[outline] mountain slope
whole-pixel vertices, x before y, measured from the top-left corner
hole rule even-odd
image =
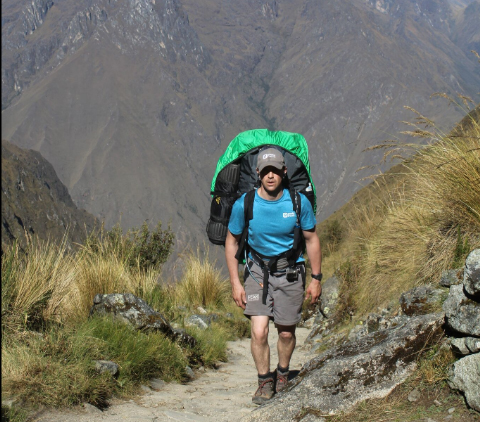
[[[82,242],[95,225],[95,218],[86,211],[78,209],[74,204],[66,188],[59,180],[51,164],[46,161],[38,152],[30,150],[23,150],[6,141],[2,141],[2,226],[1,231],[2,249],[14,240],[18,241],[20,245],[25,245],[25,232],[29,235],[35,235],[44,240],[62,241],[66,233],[68,242]]]
[[[202,242],[209,209],[209,186],[217,160],[230,140],[243,130],[262,127],[303,133],[309,143],[313,176],[318,188],[321,220],[345,202],[359,187],[357,180],[369,174],[367,170],[356,174],[358,168],[378,162],[378,155],[362,153],[363,149],[398,133],[398,121],[407,118],[403,106],[410,105],[431,116],[441,118],[447,128],[463,113],[455,108],[446,109],[442,100],[428,100],[433,92],[477,96],[480,79],[477,62],[463,51],[471,38],[454,37],[457,22],[447,0],[398,1],[330,0],[220,2],[213,0],[90,0],[86,2],[36,0],[32,2],[7,0],[2,7],[2,108],[2,136],[23,147],[37,149],[51,162],[77,204],[111,225],[120,221],[124,227],[138,226],[145,220],[171,222],[181,249],[193,239]]]

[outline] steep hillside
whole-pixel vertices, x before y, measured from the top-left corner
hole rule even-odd
[[[440,116],[448,129],[460,116],[460,111],[428,97],[435,92],[476,96],[480,85],[477,60],[464,52],[476,33],[474,26],[468,38],[454,37],[456,20],[447,0],[399,1],[350,0],[235,2],[176,0],[90,0],[86,2],[38,0],[6,0],[2,6],[2,137],[22,147],[38,150],[52,163],[76,204],[111,225],[120,221],[124,227],[138,226],[145,220],[171,222],[181,249],[193,239],[202,242],[209,208],[209,186],[217,160],[230,140],[241,131],[258,127],[301,132],[309,142],[314,180],[318,191],[320,220],[345,203],[360,186],[355,181],[369,174],[367,169],[357,174],[357,169],[378,162],[378,155],[361,151],[398,132],[398,121],[405,119],[404,105],[412,106],[432,116]],[[455,14],[467,6],[458,3]]]
[[[29,235],[35,234],[39,238],[45,240],[61,241],[66,233],[69,242],[81,242],[94,227],[95,223],[94,217],[86,211],[78,209],[74,204],[66,188],[59,180],[51,164],[46,161],[38,152],[31,150],[23,150],[6,141],[2,141],[2,218],[1,237],[2,247],[16,239],[21,244],[25,244],[25,232]]]
[[[350,309],[351,315],[362,315],[396,300],[401,292],[418,285],[430,283],[437,285],[443,270],[462,267],[462,263],[470,251],[480,246],[480,188],[477,182],[480,178],[480,105],[463,118],[447,136],[439,134],[434,127],[427,132],[424,128],[422,134],[427,137],[428,146],[417,145],[412,159],[396,166],[356,193],[350,201],[319,225],[319,233],[322,240],[324,253],[324,272],[329,275],[335,272],[344,280],[344,305]]]

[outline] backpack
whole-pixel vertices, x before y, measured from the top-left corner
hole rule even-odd
[[[255,189],[260,185],[256,169],[258,152],[265,147],[274,147],[281,150],[284,155],[287,172],[287,182],[297,218],[297,224],[300,214],[300,199],[297,192],[304,194],[312,205],[314,213],[316,212],[316,190],[310,172],[310,167],[308,159],[308,146],[304,137],[300,134],[281,131],[270,131],[266,129],[255,129],[240,133],[231,141],[224,154],[219,158],[211,186],[211,192],[212,198],[209,218],[206,229],[209,240],[215,245],[224,245],[228,229],[228,225],[233,205],[237,199],[246,193],[244,206],[245,214],[245,230],[242,234],[237,257],[239,261],[245,246],[249,220],[253,217],[253,202]],[[298,251],[301,242],[296,235],[294,241],[294,250]]]

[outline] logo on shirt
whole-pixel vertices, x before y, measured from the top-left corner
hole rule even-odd
[[[258,301],[259,299],[259,294],[254,294],[252,295],[248,295],[247,297],[247,301],[249,302],[254,301]]]
[[[283,218],[295,217],[296,216],[295,212],[291,212],[289,213],[285,212],[284,214],[283,212]]]

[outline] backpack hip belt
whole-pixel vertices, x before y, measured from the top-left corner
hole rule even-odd
[[[268,294],[268,285],[269,275],[280,272],[287,272],[287,268],[296,268],[297,264],[295,261],[292,262],[291,250],[284,252],[278,256],[270,257],[266,257],[260,254],[252,248],[248,247],[251,261],[257,264],[261,268],[263,275],[263,283],[259,283],[263,290],[262,293],[262,304],[266,305],[266,301]],[[246,266],[249,272],[251,267],[247,259]],[[251,274],[254,279],[258,282],[252,274]],[[301,265],[304,263],[300,263],[297,265]],[[288,280],[288,273],[287,278]]]

